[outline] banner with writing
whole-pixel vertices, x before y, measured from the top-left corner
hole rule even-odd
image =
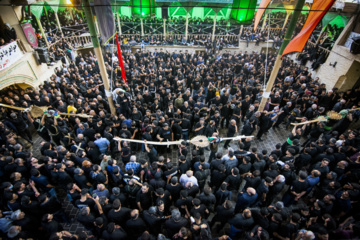
[[[0,47],[0,71],[1,71],[9,67],[22,57],[23,55],[16,41],[14,41],[4,46]]]

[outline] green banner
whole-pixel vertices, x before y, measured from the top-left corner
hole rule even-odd
[[[31,4],[31,8],[30,9],[32,14],[38,19],[40,19],[43,11],[43,3],[34,3],[36,4]]]
[[[323,17],[322,22],[322,26],[324,27],[328,25],[328,24],[332,25],[336,25],[339,28],[346,26],[349,20],[344,16],[338,15],[337,13],[333,13],[329,12]]]
[[[57,13],[58,12],[60,0],[53,0],[49,1],[46,1],[45,4],[49,6],[53,11]]]

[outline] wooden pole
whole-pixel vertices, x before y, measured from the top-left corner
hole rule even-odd
[[[48,12],[45,6],[43,7],[45,12],[45,13],[48,23],[50,23],[49,17],[48,16]]]
[[[47,48],[49,48],[49,44],[47,38],[47,37],[44,31],[41,23],[39,19],[37,18],[36,18],[38,25],[40,29],[41,34],[45,42]]]
[[[316,42],[316,45],[319,43],[323,33],[324,33],[324,31],[326,27],[323,27],[320,33]]]
[[[216,24],[217,18],[217,12],[215,12],[214,21],[213,26],[212,37],[212,41],[214,41],[215,37]]]
[[[63,35],[62,29],[60,23],[57,12],[54,12],[57,24],[60,31],[61,35]]]
[[[239,49],[240,47],[241,37],[243,30],[243,25],[241,25],[239,35]]]
[[[74,18],[71,7],[68,7],[68,8],[70,15],[71,20],[75,21],[74,20]]]
[[[94,21],[96,29],[97,35],[100,35],[100,32],[99,27],[97,21],[97,17],[95,16],[94,15],[92,19],[94,20]]]
[[[140,18],[141,22],[141,36],[144,36],[144,31],[143,22],[143,18]]]
[[[185,34],[185,38],[187,41],[188,37],[188,18],[189,12],[187,12],[186,15],[186,19]]]
[[[121,25],[120,20],[119,14],[117,11],[117,16],[118,28],[119,34],[122,35]]]
[[[261,30],[262,32],[264,28],[266,23],[267,18],[267,14],[265,14],[262,25]]]
[[[163,34],[165,38],[166,36],[166,19],[163,19]]]
[[[287,13],[283,26],[282,29],[283,31],[285,27],[289,18],[290,14],[291,13]]]
[[[306,0],[298,0],[292,17],[288,28],[285,34],[285,36],[279,51],[273,68],[268,82],[266,88],[265,92],[263,94],[261,102],[259,106],[259,111],[263,111],[267,100],[271,91],[276,78],[282,63],[282,54],[285,48],[288,44],[290,41],[294,31],[300,14],[305,1]]]
[[[101,77],[104,84],[105,92],[107,98],[109,103],[110,109],[112,114],[116,115],[116,110],[113,102],[112,93],[110,90],[110,86],[108,77],[103,58],[102,52],[99,41],[98,36],[96,32],[95,24],[93,20],[94,19],[91,10],[89,0],[83,0],[83,7],[86,17],[89,29],[89,30],[93,45],[95,54],[98,61],[100,72]]]

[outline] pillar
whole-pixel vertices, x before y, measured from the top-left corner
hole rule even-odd
[[[287,13],[283,26],[282,29],[283,31],[286,25],[288,20],[291,13]]]
[[[96,32],[95,24],[93,20],[94,19],[92,15],[89,0],[83,0],[83,7],[86,17],[89,29],[89,30],[93,45],[95,54],[97,59],[101,77],[104,84],[105,92],[105,94],[108,100],[111,112],[111,114],[116,114],[116,112],[113,101],[112,94],[110,87],[109,80],[105,66],[103,57],[102,52],[99,41],[98,36]]]
[[[217,12],[215,12],[214,21],[213,26],[212,37],[212,41],[214,41],[215,37],[216,24],[217,18]]]
[[[186,16],[186,20],[185,33],[185,37],[187,41],[188,38],[188,17],[189,13],[187,11]]]
[[[166,19],[163,19],[163,36],[166,37]]]
[[[71,20],[75,21],[74,20],[74,18],[71,7],[68,7],[68,8],[70,15]]]
[[[264,28],[266,23],[267,18],[267,14],[265,14],[264,17],[261,29],[262,32]]]
[[[273,68],[268,82],[259,107],[258,111],[263,111],[267,100],[269,96],[267,96],[271,91],[276,78],[278,74],[280,68],[282,64],[282,55],[284,50],[290,41],[294,31],[300,14],[301,14],[301,10],[304,4],[305,0],[298,0],[296,4],[295,9],[299,9],[298,10],[294,10],[294,13],[292,17],[288,28],[285,34],[285,36],[279,51]]]
[[[92,16],[94,17],[92,18],[95,24],[96,29],[95,29],[97,33],[97,35],[100,35],[100,32],[99,27],[97,21],[97,17],[96,16]]]
[[[141,22],[141,36],[144,36],[144,31],[143,22],[143,18],[140,18]]]
[[[47,47],[48,48],[49,48],[49,44],[47,38],[47,36],[46,36],[41,23],[39,19],[37,18],[36,18],[38,25],[40,29],[41,34],[44,40]]]
[[[62,29],[60,23],[57,12],[54,12],[57,24],[60,31],[61,35],[63,35]]]
[[[117,12],[117,17],[118,27],[118,31],[120,35],[122,34],[121,25],[120,21],[119,12]]]

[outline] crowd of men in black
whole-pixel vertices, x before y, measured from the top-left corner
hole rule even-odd
[[[349,125],[360,117],[357,111],[346,111],[359,105],[359,89],[340,92],[336,89],[329,90],[317,78],[313,79],[307,69],[285,57],[264,111],[258,111],[263,92],[262,88],[265,71],[265,53],[239,51],[232,53],[228,51],[218,55],[204,53],[170,52],[160,49],[153,52],[124,53],[127,84],[122,80],[120,70],[110,68],[117,65],[117,58],[109,52],[105,54],[106,67],[113,83],[113,98],[117,113],[112,116],[105,93],[95,55],[79,55],[36,89],[9,89],[1,95],[1,102],[18,107],[40,106],[49,108],[47,113],[35,120],[30,113],[1,107],[0,138],[1,217],[0,222],[1,237],[11,239],[29,238],[44,239],[230,239],[349,239],[359,237],[359,172],[360,162],[358,129],[348,130]],[[310,120],[325,114],[329,109],[344,114],[341,120],[309,124],[292,127],[286,142],[277,144],[275,149],[258,149],[251,146],[254,140],[247,138],[233,143],[213,141],[208,148],[198,148],[183,142],[172,150],[177,152],[177,159],[171,159],[171,147],[115,141],[113,137],[163,142],[190,138],[200,135],[219,139],[221,129],[225,128],[226,136],[231,137],[241,134],[249,136],[255,133],[258,140],[271,129],[275,131],[283,124],[290,128],[290,123]],[[61,207],[65,191],[70,202],[80,210],[75,219],[88,230],[74,234],[64,230],[62,223],[68,228],[73,223]],[[31,124],[42,139],[40,156],[35,157],[31,149],[32,135],[28,129]],[[85,113],[93,117],[89,118],[56,115],[52,110],[64,113]],[[229,237],[225,235],[215,238],[226,223],[230,224]],[[271,72],[275,56],[270,53],[267,75]],[[135,154],[143,150],[148,157],[137,159]],[[302,135],[308,140],[301,147],[300,142]],[[63,41],[59,48],[65,48],[67,43]],[[210,150],[210,158],[204,157]]]

